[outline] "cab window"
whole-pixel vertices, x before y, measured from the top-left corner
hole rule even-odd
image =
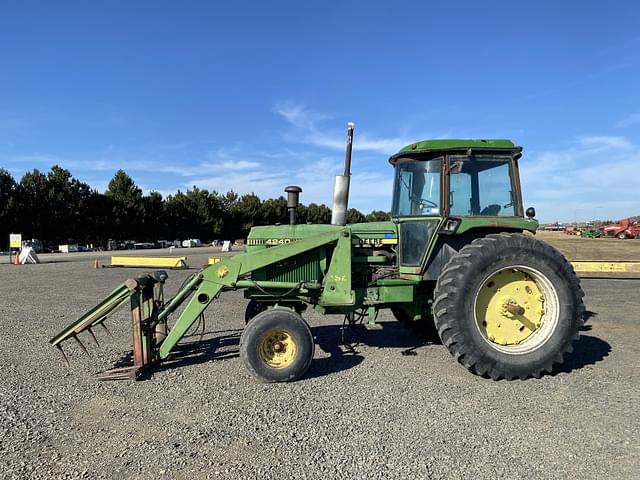
[[[455,216],[515,216],[516,209],[515,200],[515,193],[511,158],[507,156],[453,156],[449,157],[449,214]]]
[[[433,160],[419,161],[408,159],[399,159],[396,164],[394,198],[392,212],[393,216],[417,216],[440,215],[440,174],[441,158]]]

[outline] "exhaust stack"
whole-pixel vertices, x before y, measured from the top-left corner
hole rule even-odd
[[[297,210],[299,206],[299,195],[303,190],[298,186],[287,186],[284,191],[287,193],[287,208],[289,215],[289,220],[291,226],[297,224]]]
[[[348,206],[349,189],[350,181],[350,171],[352,150],[354,127],[354,123],[350,122],[348,124],[344,175],[339,175],[335,177],[333,200],[331,224],[336,225],[345,225]]]

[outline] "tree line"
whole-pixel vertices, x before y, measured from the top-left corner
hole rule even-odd
[[[254,194],[239,195],[231,190],[225,194],[194,187],[183,192],[179,190],[165,199],[157,191],[146,195],[123,170],[117,171],[109,183],[105,193],[100,192],[74,177],[65,169],[56,165],[46,174],[36,169],[27,173],[17,182],[7,170],[0,168],[0,250],[7,250],[9,233],[21,233],[23,239],[38,239],[51,246],[68,243],[91,244],[105,247],[108,240],[148,242],[190,238],[199,238],[206,242],[215,239],[245,239],[252,226],[289,222],[284,196],[263,200]],[[330,223],[331,209],[323,204],[309,203],[298,208],[299,223]],[[386,220],[389,214],[381,211],[374,211],[366,215],[351,207],[347,215],[348,223]]]

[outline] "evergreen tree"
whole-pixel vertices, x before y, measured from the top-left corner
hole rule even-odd
[[[307,208],[306,221],[316,224],[329,224],[331,221],[331,209],[323,204],[318,205],[314,203],[310,203]]]
[[[366,222],[373,222],[386,221],[390,219],[390,213],[385,212],[380,210],[374,210],[366,216]]]
[[[357,209],[353,208],[348,208],[346,218],[347,224],[360,223],[365,222],[366,220],[365,216],[359,211]]]
[[[141,233],[141,226],[144,214],[144,209],[142,197],[142,190],[136,186],[133,180],[122,170],[118,170],[109,183],[106,195],[111,201],[112,205],[112,216],[114,227],[115,238],[123,240],[128,239],[134,239],[138,233]]]
[[[19,233],[18,224],[19,191],[18,186],[13,178],[7,170],[0,168],[0,250],[8,249],[8,237],[10,233]]]
[[[47,200],[47,192],[48,188],[46,176],[42,174],[39,170],[35,169],[31,172],[27,172],[22,178],[20,182],[20,189],[21,193],[20,198],[18,226],[24,238],[31,238],[46,239],[50,241],[55,241],[57,240],[47,228],[47,218],[49,214],[49,206]]]
[[[261,203],[261,213],[260,215],[263,225],[274,225],[277,223],[285,223],[288,221],[287,214],[287,200],[281,195],[278,199],[267,199]]]
[[[119,170],[109,182],[107,191],[103,194],[91,189],[89,185],[73,177],[68,170],[54,165],[46,175],[36,169],[25,174],[18,185],[6,169],[0,169],[0,248],[8,247],[8,233],[22,233],[24,239],[37,238],[50,245],[73,242],[106,246],[109,239],[147,241],[199,238],[205,242],[214,239],[241,239],[246,237],[253,226],[289,223],[286,200],[283,196],[263,201],[253,193],[240,196],[232,191],[222,194],[194,187],[185,192],[179,191],[165,199],[157,191],[144,196],[141,190],[123,170]],[[323,204],[312,203],[298,206],[298,223],[329,224],[331,219],[331,209]],[[350,208],[347,213],[347,223],[389,220],[389,214],[382,211],[373,211],[366,216],[356,209]]]

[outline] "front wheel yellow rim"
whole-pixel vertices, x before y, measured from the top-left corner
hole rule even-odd
[[[297,347],[293,337],[287,332],[283,330],[271,330],[264,335],[259,343],[259,352],[261,360],[270,367],[278,369],[290,366],[296,357]]]
[[[501,269],[487,276],[476,294],[474,309],[476,325],[483,338],[495,348],[506,353],[518,354],[527,353],[538,348],[548,340],[558,324],[559,305],[557,293],[550,280],[540,272],[531,268],[522,266],[515,266]]]

